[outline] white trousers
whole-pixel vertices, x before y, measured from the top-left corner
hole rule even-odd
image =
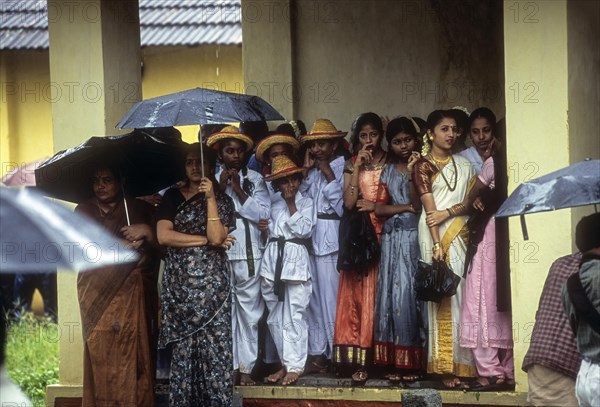
[[[339,279],[339,274],[336,267],[338,252],[335,253],[323,256],[312,256],[315,262],[312,275],[313,290],[309,305],[308,316],[309,333],[308,354],[312,356],[318,356],[324,354],[330,360],[333,352],[333,341],[336,312],[336,308]]]
[[[258,355],[258,322],[262,315],[265,307],[260,290],[260,276],[258,275],[260,260],[255,260],[255,274],[252,278],[248,276],[248,265],[246,260],[234,260],[230,262],[232,270],[233,293],[232,316],[233,346],[233,355],[234,369],[239,369],[240,372],[250,374],[256,362]]]
[[[600,406],[600,364],[591,362],[584,359],[582,361],[580,369],[577,376],[576,385],[576,396],[579,403],[580,407],[596,407]]]
[[[269,311],[267,322],[270,331],[282,364],[286,367],[287,372],[303,373],[307,357],[308,335],[306,313],[312,290],[312,284],[310,280],[306,282],[284,282],[285,291],[283,301],[279,301],[277,296],[274,292],[274,281],[262,277],[261,287],[262,295]]]

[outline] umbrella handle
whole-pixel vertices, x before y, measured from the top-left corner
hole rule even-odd
[[[205,177],[204,170],[204,153],[203,155],[204,146],[202,134],[202,132],[198,132],[199,136],[201,163],[201,174],[203,179]]]
[[[523,237],[525,241],[528,241],[529,239],[527,227],[524,215],[520,215],[520,220],[522,231]]]

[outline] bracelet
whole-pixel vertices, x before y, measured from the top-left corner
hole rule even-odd
[[[441,246],[440,242],[435,242],[432,247],[432,251],[436,251],[441,248]]]
[[[220,221],[221,219],[220,217],[216,217],[210,218],[210,217],[206,220],[211,221]]]
[[[453,214],[450,208],[448,208],[446,209],[450,217],[454,216],[453,215]]]

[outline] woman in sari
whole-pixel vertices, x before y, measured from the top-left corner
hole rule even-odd
[[[231,300],[231,284],[225,249],[231,245],[231,239],[228,235],[235,223],[233,204],[231,198],[220,192],[214,176],[215,172],[216,156],[212,149],[203,148],[205,177],[202,176],[200,143],[190,145],[185,158],[186,183],[180,188],[172,188],[166,192],[161,202],[157,232],[159,242],[168,247],[161,297],[161,328],[159,342],[161,349],[169,345],[172,349],[169,405],[174,407],[183,406],[227,406],[231,404],[233,387],[232,380],[233,359],[232,353]]]
[[[138,263],[106,267],[79,275],[77,283],[84,338],[84,363],[83,406],[132,405],[155,406],[154,384],[155,380],[158,301],[157,282],[160,259],[154,233],[153,207],[140,200],[126,199],[131,225],[127,225],[126,209],[124,203],[122,184],[118,171],[105,166],[94,170],[92,179],[94,197],[79,204],[74,210],[95,220],[114,235],[127,240],[130,246],[136,249],[140,257]]]
[[[462,276],[464,266],[466,247],[465,240],[468,202],[467,196],[475,174],[469,162],[461,156],[450,154],[457,136],[458,127],[450,111],[436,110],[429,115],[427,121],[427,131],[423,138],[424,143],[422,157],[415,165],[413,172],[413,181],[424,208],[418,226],[421,260],[429,264],[434,260],[445,261],[455,274]],[[454,296],[444,298],[440,303],[428,302],[429,335],[428,346],[428,372],[442,375],[444,385],[449,388],[453,388],[461,384],[459,377],[475,377],[475,372],[471,350],[459,347],[459,327],[463,285],[461,281]]]
[[[486,108],[478,108],[470,115],[468,127],[472,141],[483,150],[484,163],[470,196],[480,196],[475,205],[477,211],[469,222],[471,229],[466,268],[467,272],[461,314],[460,346],[472,349],[479,378],[468,386],[473,390],[498,390],[507,387],[507,383],[514,382],[514,368],[511,312],[499,308],[498,282],[500,273],[508,273],[497,260],[502,254],[497,252],[497,240],[496,221],[493,216],[503,201],[502,185],[506,186],[506,176],[497,170],[499,162],[503,159],[500,147],[495,134],[496,117],[492,111]],[[496,152],[492,157],[492,150]]]
[[[384,366],[390,366],[393,371],[387,376],[391,382],[414,381],[419,379],[425,367],[426,321],[426,303],[417,300],[414,289],[414,281],[419,255],[419,245],[417,229],[421,204],[411,179],[412,170],[420,155],[417,150],[420,128],[413,118],[402,117],[391,120],[385,130],[389,148],[389,163],[382,172],[375,210],[375,214],[385,220],[381,236],[381,255],[377,288],[375,312],[375,349],[374,364]]]
[[[379,264],[375,263],[365,271],[345,270],[340,271],[334,334],[334,350],[333,361],[336,366],[345,370],[353,369],[352,380],[357,383],[364,383],[368,378],[366,370],[367,363],[372,361],[373,335],[373,323],[375,304],[375,294]],[[374,113],[360,114],[354,125],[351,140],[352,148],[356,155],[346,162],[344,170],[344,209],[369,212],[372,223],[379,239],[383,223],[374,213],[376,197],[379,186],[380,176],[386,162],[386,152],[381,146],[384,131],[380,117]]]

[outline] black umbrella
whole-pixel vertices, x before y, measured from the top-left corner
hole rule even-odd
[[[116,166],[125,180],[124,184],[125,192],[131,196],[142,196],[152,194],[183,179],[183,169],[178,159],[185,143],[175,138],[153,136],[144,131],[137,130],[130,134],[119,136],[93,137],[80,145],[57,153],[35,170],[36,182],[38,188],[56,198],[78,203],[93,196],[91,178],[93,170],[100,164]]]
[[[31,188],[19,189],[0,186],[0,244],[1,248],[0,265],[0,273],[29,273],[54,272],[59,268],[77,271],[83,271],[117,263],[124,263],[136,261],[137,257],[135,250],[125,248],[115,238],[94,222],[62,205],[44,198]]]
[[[283,116],[274,109],[269,103],[257,96],[247,95],[202,88],[196,88],[141,101],[134,106],[121,118],[116,128],[140,128],[185,125],[196,125],[247,121],[249,122],[278,120],[284,120]],[[203,157],[201,154],[202,172],[204,172]]]
[[[527,232],[524,215],[527,214],[600,203],[600,160],[592,160],[588,159],[519,185],[501,206],[496,213],[495,217],[506,217],[520,215],[524,238],[528,240]]]

